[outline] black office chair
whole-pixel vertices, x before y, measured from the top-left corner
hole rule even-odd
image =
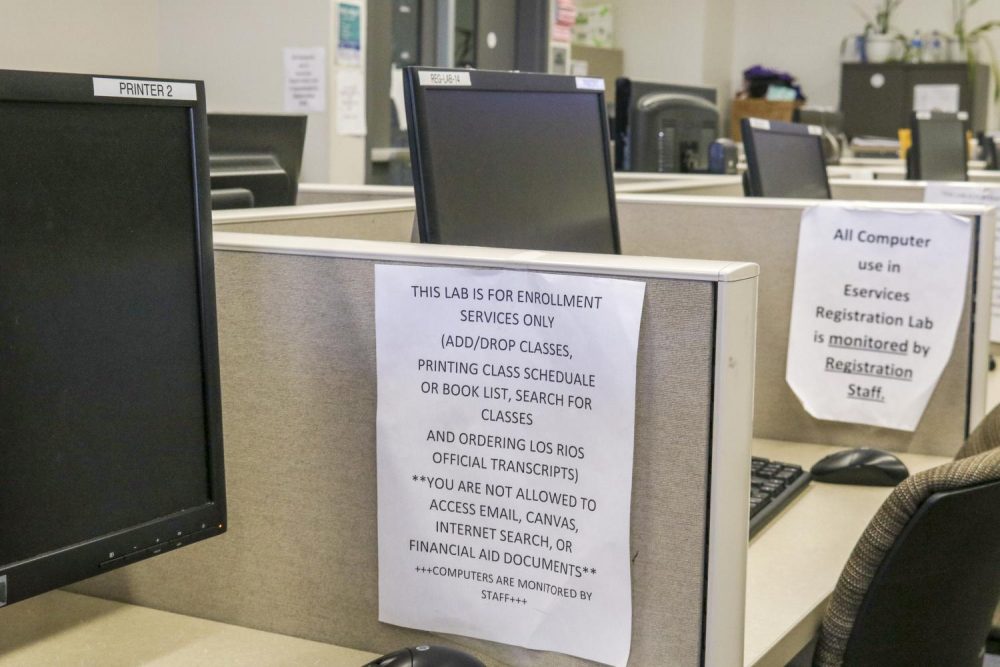
[[[996,406],[987,417],[982,420],[956,455],[956,460],[979,454],[993,449],[1000,448],[1000,406]],[[1000,654],[1000,605],[998,605],[993,617],[988,646],[989,651],[994,654]],[[991,371],[993,364],[993,359],[991,354]]]
[[[994,446],[1000,433],[1000,409],[995,409],[970,438],[955,461],[911,476],[894,489],[862,535],[841,575],[824,618],[813,660],[814,667],[869,665],[883,667],[929,665],[980,667],[992,617],[1000,598],[1000,449]]]

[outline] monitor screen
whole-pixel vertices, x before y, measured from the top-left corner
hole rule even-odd
[[[618,237],[603,91],[601,80],[547,75],[476,71],[454,71],[407,68],[406,85],[410,140],[421,242],[463,245],[604,253],[618,253]],[[451,73],[466,85],[436,85],[441,73]]]
[[[258,114],[212,113],[208,115],[212,189],[243,188],[253,193],[254,206],[274,206],[295,205],[306,134],[307,116],[300,114]]]
[[[88,92],[90,76],[0,72],[0,192],[0,438],[4,455],[0,476],[0,577],[6,579],[7,603],[223,531],[225,517],[210,221],[204,172],[204,113],[200,83],[196,99],[182,102],[100,98]]]
[[[831,197],[822,146],[822,129],[816,126],[746,118],[741,121],[741,129],[747,160],[747,178],[750,196],[788,198],[830,199]]]
[[[982,158],[986,163],[985,168],[991,170],[995,170],[1000,169],[1000,161],[998,157],[997,143],[998,139],[993,133],[985,133],[980,136],[979,141],[982,152]]]
[[[927,112],[913,112],[911,119],[912,146],[908,158],[908,178],[912,180],[951,181],[967,181],[967,148],[965,130],[968,116],[962,112],[957,113]]]

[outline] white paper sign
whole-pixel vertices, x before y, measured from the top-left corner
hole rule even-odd
[[[981,205],[1000,207],[1000,186],[963,183],[935,182],[928,182],[925,191],[924,203],[962,204]],[[1000,342],[1000,234],[996,234],[994,244],[994,263],[992,285],[991,323],[990,338],[991,342]]]
[[[365,79],[364,72],[358,68],[344,67],[339,69],[336,79],[336,130],[338,134],[352,136],[364,136],[367,130],[366,125]]]
[[[392,63],[390,70],[390,89],[389,96],[395,110],[399,128],[402,132],[408,129],[405,107],[405,98],[403,74],[403,70]]]
[[[934,111],[954,113],[959,111],[960,99],[960,88],[958,84],[918,84],[913,86],[913,111],[930,112]]]
[[[801,222],[786,372],[787,382],[812,417],[914,431],[952,351],[963,307],[971,243],[971,221],[941,212],[898,212],[821,206],[806,209]]]
[[[612,665],[626,665],[631,643],[631,596],[629,538],[635,404],[636,354],[645,285],[634,281],[513,271],[376,265],[375,269],[378,407],[379,620],[396,625],[474,637],[541,650],[557,651]]]
[[[362,42],[363,38],[362,21],[362,7],[356,2],[338,2],[337,7],[337,32],[338,36],[336,53],[338,65],[345,65],[360,66],[362,59]]]
[[[324,112],[326,108],[326,50],[322,47],[288,48],[283,49],[284,71],[284,111],[291,113],[301,113]]]

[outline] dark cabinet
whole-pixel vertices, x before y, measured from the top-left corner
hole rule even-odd
[[[967,64],[957,62],[919,64],[897,63],[871,64],[842,64],[840,107],[844,115],[844,130],[849,137],[868,136],[896,137],[898,128],[908,127],[910,114],[913,109],[914,87],[918,85],[955,84],[959,86],[959,109],[969,112],[971,128],[976,131],[984,130],[986,125],[990,84],[988,67],[984,64],[976,65],[974,71],[974,85],[970,85],[970,71]]]

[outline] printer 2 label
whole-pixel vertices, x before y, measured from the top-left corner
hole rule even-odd
[[[94,97],[103,97],[182,100],[197,100],[197,90],[194,83],[183,82],[160,81],[93,77]]]

